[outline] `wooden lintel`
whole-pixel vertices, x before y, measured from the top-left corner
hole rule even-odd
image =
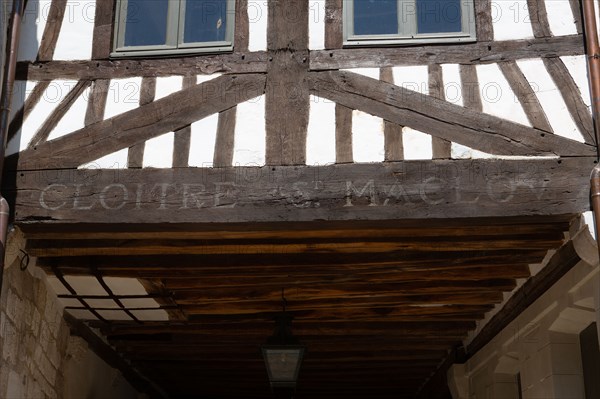
[[[266,73],[268,56],[266,52],[249,52],[215,55],[205,55],[190,57],[155,59],[107,60],[76,61],[18,62],[16,79],[20,80],[43,81],[61,79],[90,80],[127,78],[132,77],[155,77],[179,75],[184,76],[197,74],[208,75],[218,73]]]
[[[270,222],[277,221],[417,219],[575,214],[589,210],[588,192],[589,172],[594,164],[594,157],[536,160],[461,160],[409,161],[381,164],[354,164],[313,167],[308,166],[203,168],[149,170],[95,170],[73,169],[12,172],[15,176],[16,222],[134,223]]]
[[[371,67],[376,68],[393,66],[455,63],[462,64],[482,64],[530,58],[541,58],[585,54],[583,36],[579,35],[565,36],[519,40],[495,41],[484,41],[468,44],[443,45],[445,46],[434,45],[402,48],[353,49],[340,49],[312,51],[310,55],[310,70],[326,70]]]
[[[519,124],[471,109],[462,107],[439,99],[374,79],[346,71],[330,72],[309,72],[309,83],[311,92],[318,96],[341,104],[349,108],[361,110],[389,121],[407,126],[439,138],[458,143],[483,152],[500,155],[519,155],[532,156],[536,155],[591,156],[596,152],[594,146],[582,143],[534,128]]]

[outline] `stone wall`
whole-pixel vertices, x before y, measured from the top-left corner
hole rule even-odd
[[[44,273],[32,263],[23,272],[19,266],[19,251],[9,244],[7,255],[8,260],[13,259],[12,264],[4,272],[4,279],[0,301],[0,399],[16,399],[57,398],[64,399],[137,398],[141,397],[123,378],[120,372],[110,367],[93,353],[81,338],[70,335],[69,327],[62,318],[63,310],[54,292],[47,283]]]
[[[35,278],[27,271],[21,271],[16,264],[5,270],[1,301],[0,343],[2,348],[2,366],[0,370],[0,398],[61,398],[61,393],[57,389],[62,383],[59,371],[67,350],[70,330],[62,319],[62,311],[53,292],[48,289],[42,279]]]

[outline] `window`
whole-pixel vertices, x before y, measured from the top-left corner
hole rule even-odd
[[[115,39],[113,56],[154,55],[177,53],[212,52],[231,51],[233,48],[234,0],[118,0],[117,7]]]
[[[366,46],[373,45],[433,43],[475,41],[475,28],[473,0],[344,0],[344,45],[350,45]]]

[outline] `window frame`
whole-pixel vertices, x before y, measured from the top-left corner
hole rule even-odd
[[[418,34],[417,29],[417,12],[414,13],[414,18],[412,18],[406,23],[401,23],[402,15],[402,3],[414,3],[415,9],[417,0],[398,0],[398,27],[400,32],[396,34],[372,35],[354,35],[354,0],[343,0],[343,47],[360,47],[396,45],[432,44],[437,43],[451,43],[476,42],[476,28],[475,19],[474,0],[460,0],[461,8],[461,20],[462,32],[452,32],[430,33]]]
[[[235,0],[226,0],[226,13],[227,17],[225,31],[226,41],[184,43],[183,39],[185,26],[185,9],[187,0],[168,0],[168,9],[166,35],[166,45],[124,46],[128,0],[116,0],[113,41],[113,50],[110,55],[115,58],[142,56],[164,56],[182,54],[233,52],[235,28]]]

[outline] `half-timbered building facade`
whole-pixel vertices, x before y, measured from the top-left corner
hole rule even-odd
[[[283,301],[293,320],[292,331],[306,347],[295,398],[593,398],[597,389],[600,280],[596,245],[591,231],[589,174],[598,160],[581,3],[577,0],[193,0],[27,0],[22,20],[2,185],[12,211],[2,298],[0,397],[76,397],[266,398],[272,395],[260,348],[271,334]]]

